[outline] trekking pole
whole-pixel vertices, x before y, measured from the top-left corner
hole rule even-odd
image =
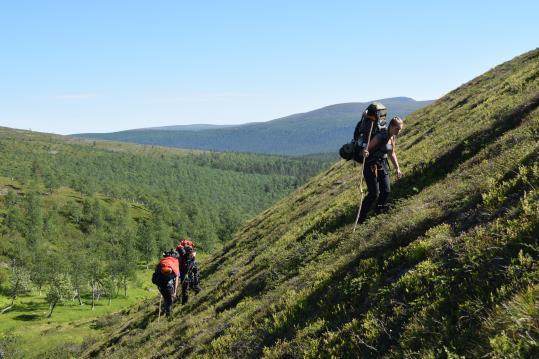
[[[185,275],[183,280],[182,280],[180,284],[183,285],[183,284],[187,279],[188,281],[188,278],[190,274],[191,273],[193,268],[193,264],[191,262],[189,266],[188,268],[189,268],[186,275]]]
[[[364,177],[364,173],[363,175],[364,169],[365,159],[363,156],[362,161],[361,169],[360,190],[360,202],[359,207],[354,225],[353,232],[355,233],[357,225],[359,220],[360,214],[362,207],[364,195],[363,192],[363,186],[362,188]],[[367,150],[370,142],[374,122],[371,121],[371,124],[368,137],[367,146]]]
[[[161,310],[162,295],[160,293],[159,296],[159,302],[158,317],[158,324],[160,320]]]

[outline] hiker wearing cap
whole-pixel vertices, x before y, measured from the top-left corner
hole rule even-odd
[[[188,240],[182,240],[176,248],[180,261],[180,279],[182,286],[182,304],[186,304],[188,302],[189,294],[189,289],[193,289],[197,295],[201,290],[199,283],[199,277],[198,268],[196,260],[196,252],[194,243]]]
[[[179,261],[177,252],[171,249],[171,250],[164,253],[162,258],[156,268],[152,277],[152,282],[157,285],[160,292],[164,300],[165,305],[164,308],[166,316],[170,317],[172,314],[173,304],[176,297],[177,288],[179,283],[178,278],[180,274]]]
[[[378,197],[378,202],[376,208],[376,213],[382,213],[386,211],[390,192],[390,185],[388,157],[395,168],[398,179],[402,177],[402,173],[400,169],[395,149],[396,141],[396,137],[403,126],[403,120],[398,116],[391,119],[387,127],[378,125],[379,130],[370,139],[367,146],[363,147],[362,154],[364,160],[363,173],[364,178],[367,185],[368,193],[362,202],[358,223],[362,223],[366,220],[368,211]],[[380,118],[373,118],[374,121],[380,121]]]

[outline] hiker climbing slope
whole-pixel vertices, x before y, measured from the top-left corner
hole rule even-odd
[[[180,279],[182,286],[182,304],[186,304],[189,297],[189,289],[193,289],[197,295],[201,290],[197,263],[196,260],[196,252],[194,243],[188,240],[182,240],[176,248],[179,255],[180,263]]]
[[[376,126],[380,129],[370,140],[367,147],[363,148],[362,153],[364,159],[363,174],[367,186],[368,192],[367,196],[363,199],[360,210],[358,223],[362,223],[366,220],[368,211],[378,197],[378,202],[376,208],[376,213],[382,213],[386,211],[390,192],[390,183],[388,158],[390,159],[395,169],[398,178],[402,177],[402,173],[400,169],[395,149],[396,141],[396,137],[403,126],[403,120],[399,117],[392,118],[387,127],[383,126]]]
[[[173,305],[176,295],[178,284],[179,283],[178,278],[180,274],[178,255],[176,251],[172,250],[164,253],[162,258],[156,268],[152,277],[152,282],[157,285],[160,292],[164,300],[165,305],[164,308],[166,316],[171,316],[172,314]]]
[[[398,117],[394,117],[388,125],[386,121],[387,110],[385,106],[379,102],[375,102],[370,104],[364,112],[354,131],[353,145],[354,151],[354,160],[362,163],[362,177],[360,183],[360,191],[362,191],[362,184],[364,179],[367,184],[368,194],[361,202],[356,223],[361,223],[365,221],[368,212],[374,201],[378,198],[377,212],[380,213],[386,211],[390,190],[388,155],[395,168],[398,178],[402,177],[395,149],[396,141],[396,137],[403,125],[403,121]]]

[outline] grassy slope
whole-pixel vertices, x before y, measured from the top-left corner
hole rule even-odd
[[[339,162],[291,195],[249,222],[221,252],[203,263],[204,292],[177,313],[174,321],[167,325],[155,323],[156,305],[152,301],[127,315],[117,316],[110,328],[110,339],[93,345],[85,352],[86,356],[117,357],[181,357],[185,355],[212,357],[412,357],[449,357],[455,353],[475,357],[489,353],[493,356],[531,357],[538,352],[538,296],[539,168],[537,162],[539,142],[539,50],[534,50],[500,66],[473,80],[409,117],[399,142],[399,154],[406,177],[395,183],[393,190],[393,209],[387,214],[371,218],[354,234],[351,226],[357,207],[359,170],[349,163]]]

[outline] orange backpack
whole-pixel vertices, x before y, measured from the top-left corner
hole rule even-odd
[[[161,259],[159,265],[160,270],[161,274],[166,275],[179,275],[179,262],[177,258],[167,256]]]

